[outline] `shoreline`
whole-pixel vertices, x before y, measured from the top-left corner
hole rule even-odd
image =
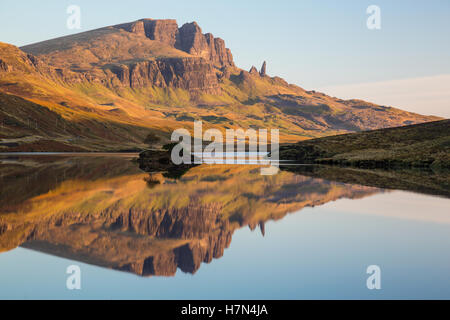
[[[0,152],[0,157],[3,156],[16,156],[20,155],[31,156],[42,156],[53,155],[51,156],[60,155],[68,155],[87,156],[112,155],[137,156],[141,153],[139,152]]]

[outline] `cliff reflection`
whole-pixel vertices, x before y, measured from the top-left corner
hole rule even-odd
[[[42,156],[38,157],[2,158],[0,169],[2,190],[0,198],[0,251],[10,250],[19,246],[108,268],[130,272],[144,276],[174,276],[179,268],[182,272],[195,273],[201,265],[221,257],[231,242],[234,231],[245,226],[265,232],[265,222],[280,219],[307,206],[316,206],[341,198],[359,198],[382,191],[376,188],[351,185],[303,176],[288,172],[282,172],[274,176],[261,176],[259,167],[241,166],[200,166],[191,169],[178,180],[168,178],[159,173],[148,174],[141,171],[126,157],[85,157]]]

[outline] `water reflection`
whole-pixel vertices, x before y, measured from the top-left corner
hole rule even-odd
[[[450,198],[450,170],[442,169],[438,170],[428,169],[398,169],[394,170],[378,169],[364,169],[330,166],[287,166],[282,169],[284,170],[307,176],[346,183],[363,185],[393,190],[402,190]]]
[[[2,188],[0,199],[0,251],[8,251],[20,246],[42,252],[108,268],[130,272],[143,276],[174,276],[178,269],[187,273],[194,273],[205,263],[220,258],[231,243],[233,234],[237,229],[248,226],[252,230],[258,228],[263,235],[267,221],[280,219],[303,208],[321,205],[342,198],[357,199],[385,191],[377,188],[334,182],[285,171],[273,176],[261,176],[258,166],[199,166],[191,169],[179,179],[172,179],[169,175],[161,173],[145,173],[127,156],[73,156],[52,155],[45,156],[2,157],[0,167],[0,176]]]

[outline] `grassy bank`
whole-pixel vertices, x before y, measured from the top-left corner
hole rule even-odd
[[[304,141],[294,144],[280,147],[280,160],[290,160],[301,163],[331,164],[367,168],[400,168],[404,167],[435,168],[450,168],[450,120],[438,121],[415,125],[362,132],[335,136]]]

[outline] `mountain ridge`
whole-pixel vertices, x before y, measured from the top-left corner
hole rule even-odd
[[[162,143],[168,141],[172,130],[182,127],[192,131],[193,120],[203,120],[205,128],[224,130],[230,128],[279,128],[281,142],[291,142],[330,135],[406,125],[436,120],[440,117],[424,116],[359,100],[343,100],[287,83],[282,78],[268,75],[266,61],[259,71],[254,66],[249,72],[234,65],[232,52],[226,48],[225,41],[201,30],[196,21],[179,27],[175,20],[142,19],[132,22],[124,23],[28,45],[20,48],[0,43],[0,91],[5,101],[0,110],[0,137],[3,143],[19,143],[18,150],[33,151],[40,142],[50,139],[70,146],[92,151],[109,151],[127,149],[144,149],[146,135],[154,134],[161,138]],[[19,103],[15,97],[25,99],[62,117],[68,124],[79,129],[62,131],[49,127],[46,134],[30,129],[26,119],[16,113],[15,108],[26,106],[32,115],[36,106]],[[60,151],[41,144],[38,150]],[[32,120],[39,125],[44,119],[38,116]],[[7,151],[11,148],[0,145],[0,151]]]

